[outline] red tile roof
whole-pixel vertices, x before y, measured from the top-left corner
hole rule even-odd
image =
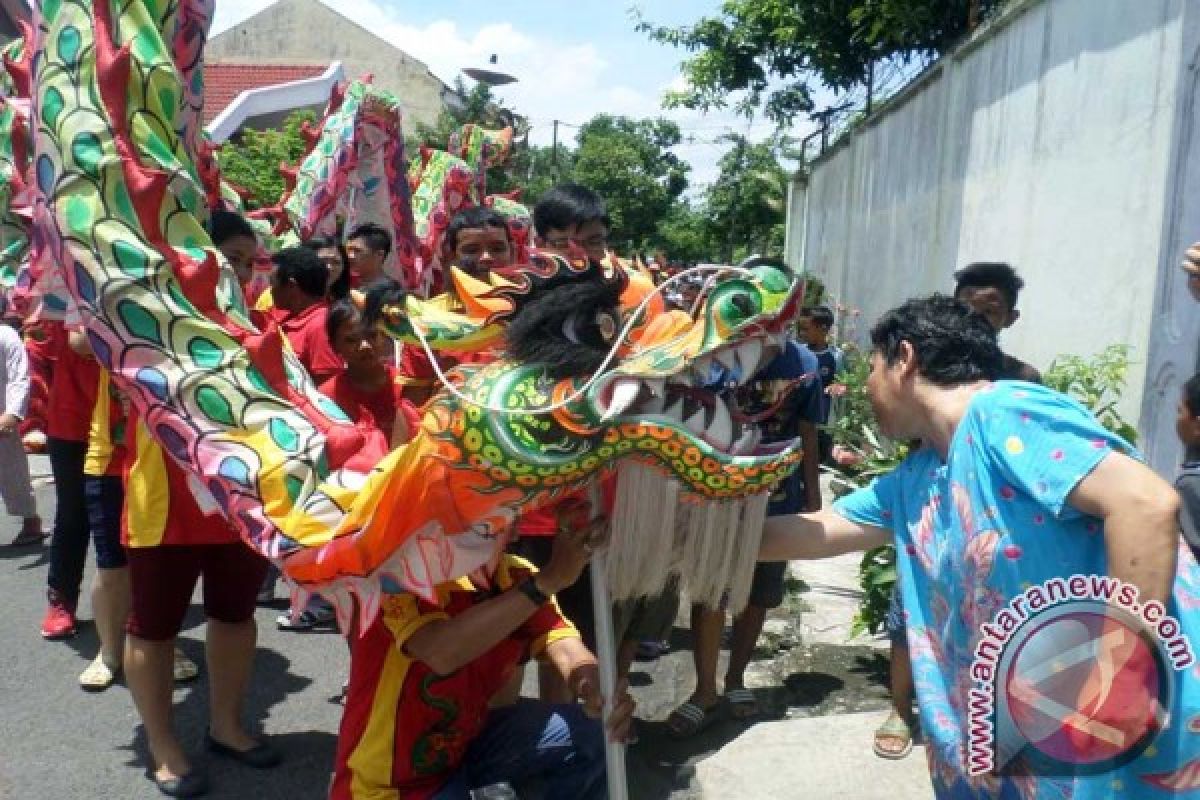
[[[221,113],[243,91],[321,76],[328,68],[329,64],[267,64],[248,62],[217,62],[204,64],[205,96],[203,121],[206,126]]]

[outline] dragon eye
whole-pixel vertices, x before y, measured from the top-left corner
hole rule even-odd
[[[749,317],[757,313],[757,305],[754,301],[748,294],[740,293],[734,295],[730,298],[730,302],[737,311],[744,317]]]
[[[615,315],[608,311],[598,311],[594,318],[594,323],[601,339],[606,343],[611,343],[617,334],[618,325]]]
[[[618,318],[611,310],[605,309],[596,310],[590,309],[582,309],[574,312],[565,319],[562,326],[563,335],[574,344],[586,344],[595,347],[602,347],[612,343],[618,332]]]

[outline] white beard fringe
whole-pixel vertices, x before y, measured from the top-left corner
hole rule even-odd
[[[736,500],[710,500],[682,493],[678,481],[643,463],[628,460],[618,468],[618,481],[607,554],[607,577],[613,602],[661,594],[671,576],[679,576],[681,589],[692,602],[715,609],[725,604],[735,614],[746,607],[769,500],[766,492]]]

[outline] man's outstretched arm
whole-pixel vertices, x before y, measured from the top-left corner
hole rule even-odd
[[[765,523],[758,561],[808,560],[831,557],[854,551],[865,551],[892,541],[892,532],[886,528],[852,522],[834,510],[829,509],[814,513],[769,517]]]

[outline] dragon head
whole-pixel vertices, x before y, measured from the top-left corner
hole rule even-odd
[[[685,492],[713,499],[764,493],[795,468],[801,455],[795,443],[761,445],[758,427],[741,418],[732,390],[755,375],[780,349],[799,306],[801,285],[780,267],[764,263],[738,272],[717,284],[694,314],[667,310],[646,274],[623,269],[609,270],[594,262],[539,255],[528,266],[495,275],[486,297],[495,310],[489,322],[503,322],[507,358],[468,373],[459,394],[444,391],[432,408],[449,423],[439,427],[461,445],[471,468],[488,470],[495,480],[535,491],[570,487],[629,456],[656,466],[680,483]]]

